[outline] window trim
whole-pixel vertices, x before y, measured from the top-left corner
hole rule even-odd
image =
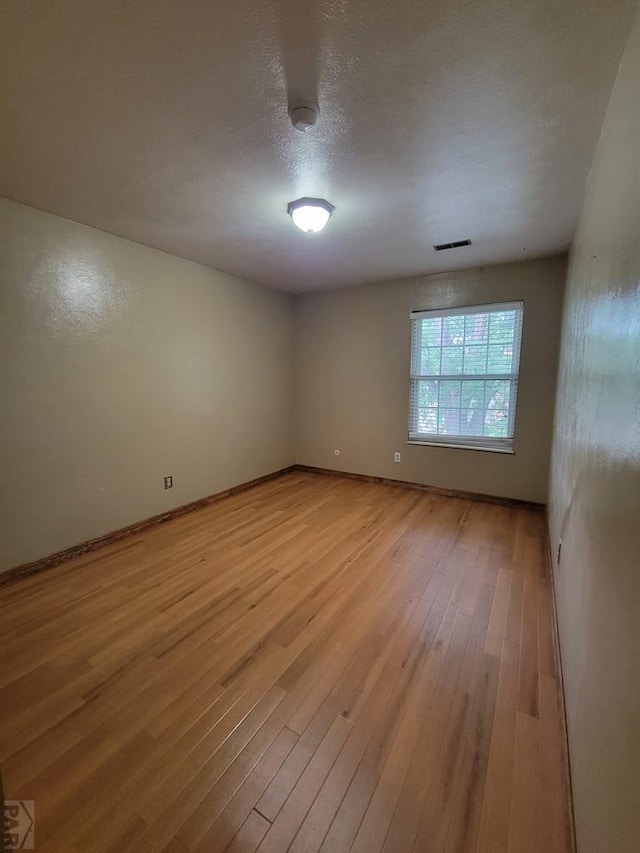
[[[515,455],[515,428],[525,305],[523,300],[512,300],[507,302],[476,304],[475,305],[411,311],[410,317],[411,322],[409,426],[407,444],[492,452]],[[511,373],[497,374],[462,374],[442,375],[414,373],[416,349],[420,349],[420,344],[415,341],[417,322],[422,319],[492,313],[517,310],[518,333],[514,340],[513,367]],[[415,409],[414,394],[414,382],[425,378],[432,378],[437,381],[486,380],[506,381],[510,383],[508,418],[508,436],[503,438],[493,438],[485,436],[451,435],[411,432]]]
[[[407,439],[406,445],[417,446],[442,447],[450,449],[461,450],[469,450],[496,453],[507,455],[515,455],[516,451],[513,447],[504,447],[480,445],[473,445],[468,443],[462,444],[441,441],[427,441],[411,439]],[[465,439],[471,438],[464,435]]]

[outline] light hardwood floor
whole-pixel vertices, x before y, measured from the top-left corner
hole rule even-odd
[[[37,852],[45,853],[270,851],[388,853],[569,853],[571,846],[564,739],[552,627],[552,607],[542,513],[318,475],[293,473],[1,589],[0,752],[6,797],[35,800]]]

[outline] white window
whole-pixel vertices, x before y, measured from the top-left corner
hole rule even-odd
[[[522,301],[440,310],[411,312],[411,358],[409,442],[501,451],[513,453],[513,444],[523,313]]]

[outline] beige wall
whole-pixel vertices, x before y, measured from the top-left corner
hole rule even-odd
[[[292,464],[292,308],[289,296],[8,201],[0,201],[0,527],[0,570],[24,563],[198,498]],[[164,474],[174,475],[174,489],[163,490]]]
[[[552,258],[305,295],[296,299],[296,459],[298,463],[481,493],[545,502],[554,404],[560,320],[565,271],[565,257]],[[409,310],[524,299],[525,313],[514,455],[424,446],[407,446],[410,330]],[[402,462],[393,463],[393,452],[401,451]]]
[[[577,834],[579,853],[636,853],[640,848],[640,41],[640,18],[634,28],[618,75],[588,186],[581,221],[572,252],[565,312],[550,501],[551,538],[554,552],[562,536],[561,563],[555,569],[557,602],[564,673]]]

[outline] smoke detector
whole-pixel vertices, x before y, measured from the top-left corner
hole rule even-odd
[[[318,109],[306,106],[300,106],[290,110],[290,117],[293,127],[300,132],[305,133],[312,129],[316,124],[318,116]]]

